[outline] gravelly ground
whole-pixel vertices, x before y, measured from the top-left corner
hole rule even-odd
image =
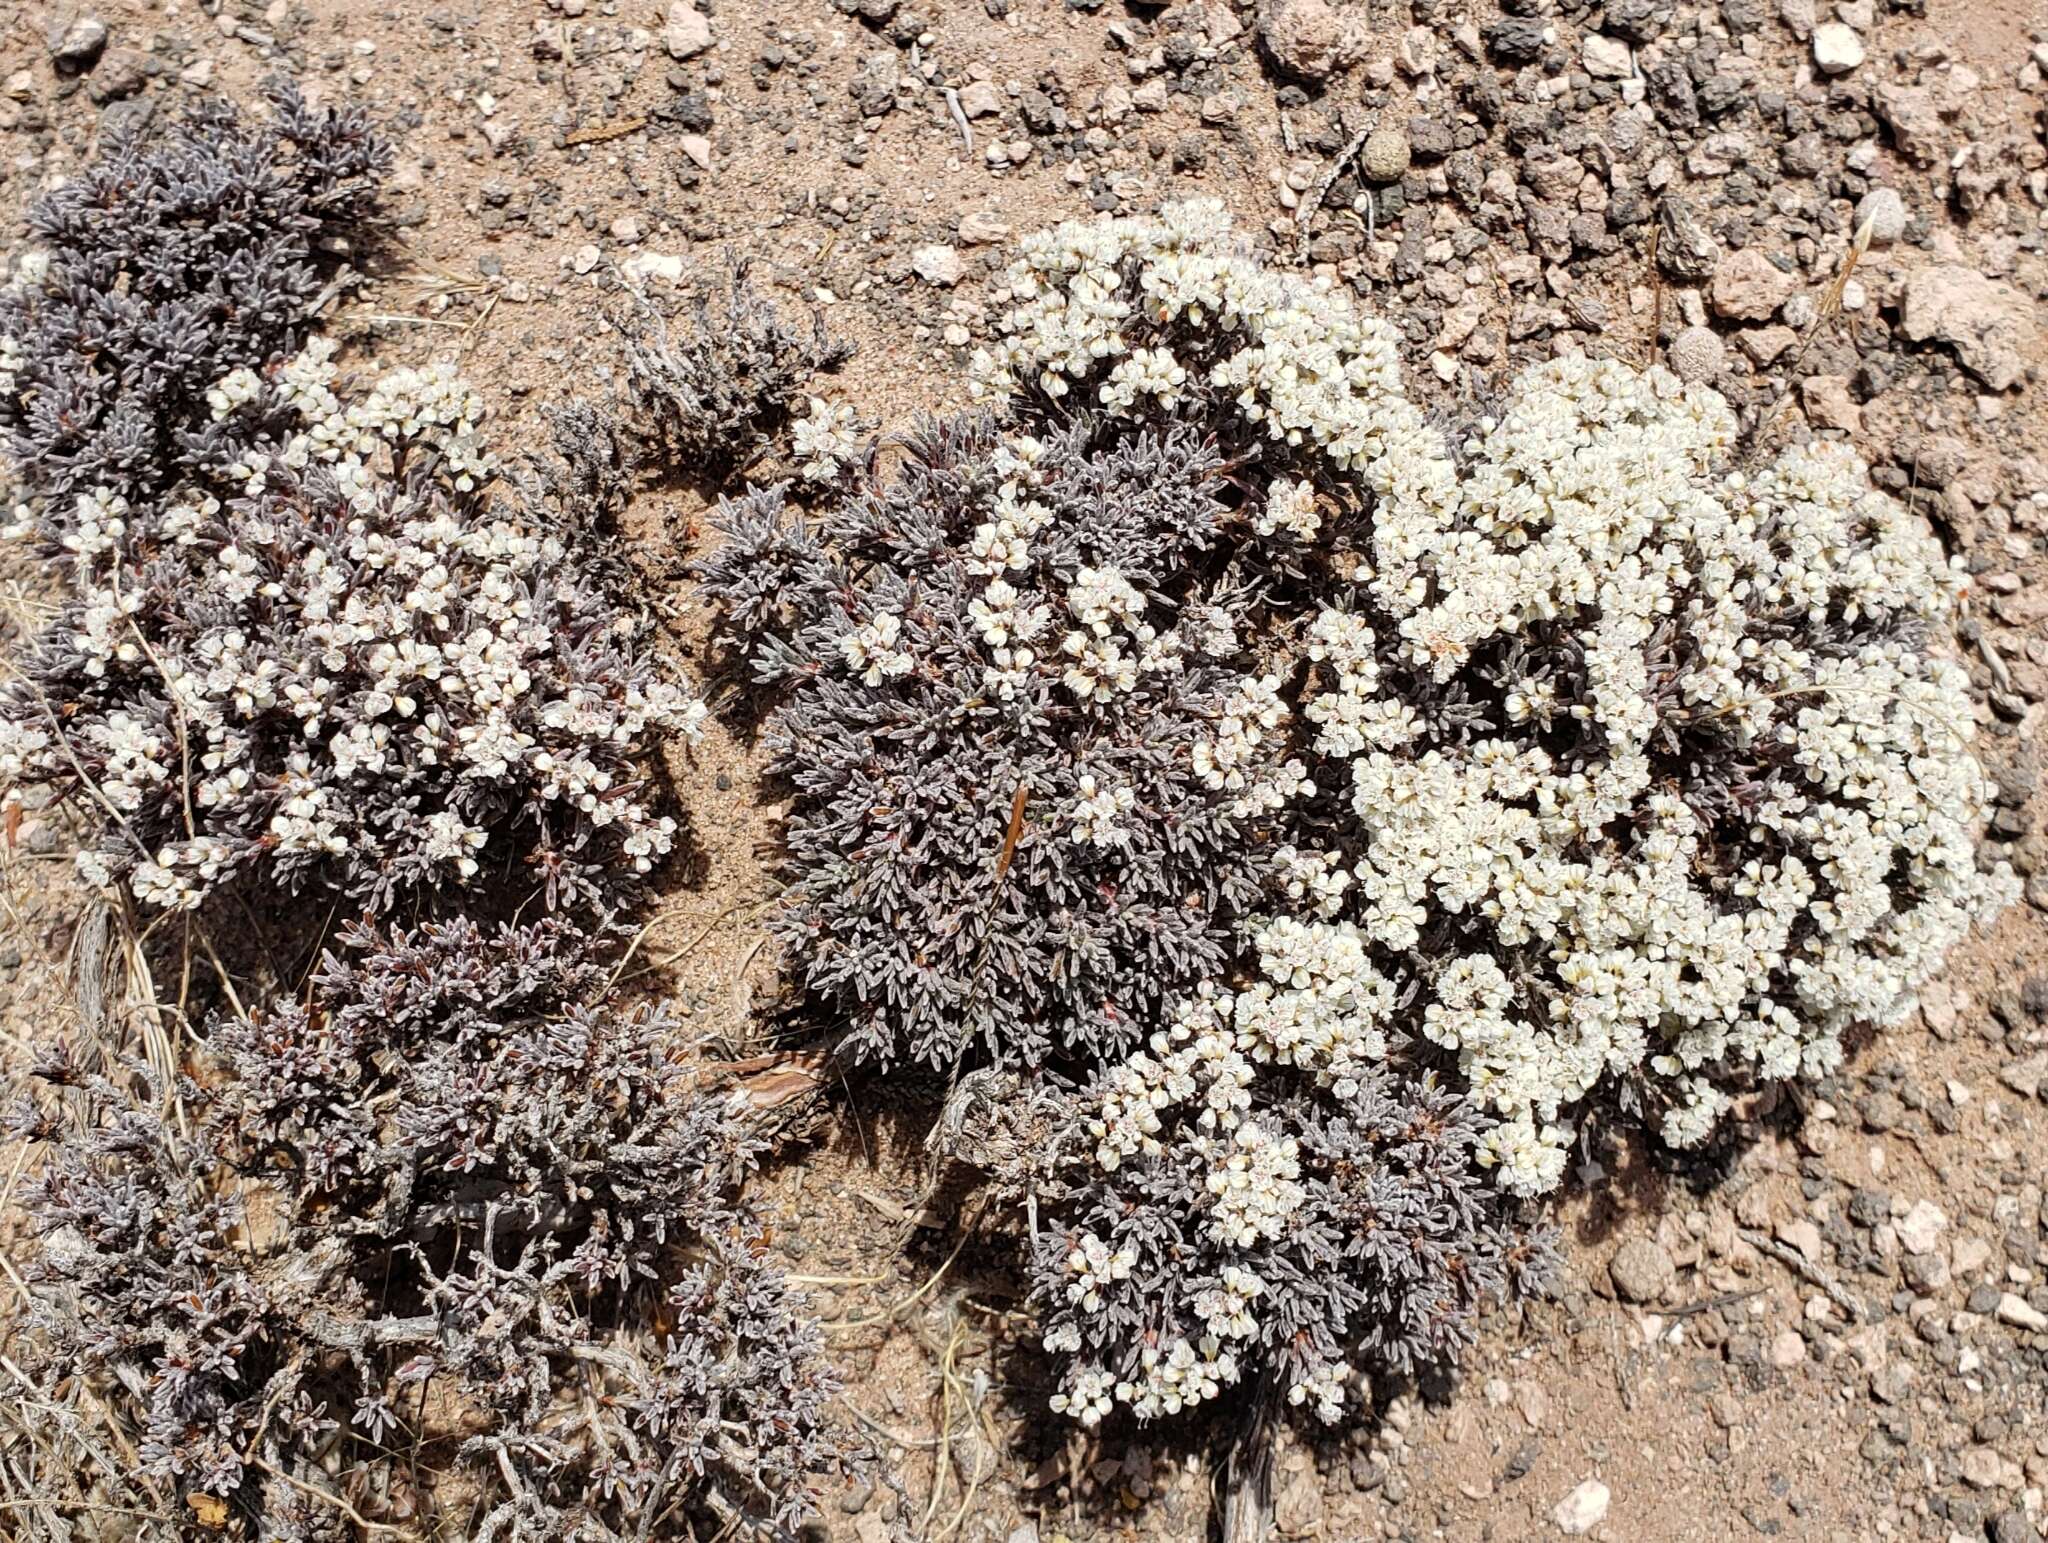
[[[371,103],[402,142],[394,193],[404,246],[337,318],[355,362],[463,361],[513,444],[547,401],[603,392],[619,358],[602,302],[619,269],[661,293],[730,244],[787,303],[815,302],[860,352],[822,391],[885,423],[964,401],[962,362],[1002,307],[1005,239],[1056,219],[1209,193],[1400,325],[1415,389],[1451,412],[1481,409],[1515,365],[1573,347],[1668,363],[1727,392],[1759,447],[1809,433],[1848,436],[1981,576],[1966,634],[2002,802],[1993,832],[2030,880],[2029,900],[1964,951],[1915,1024],[1865,1048],[1819,1096],[1760,1104],[1725,1149],[1684,1167],[1633,1142],[1596,1150],[1563,1213],[1574,1262],[1561,1300],[1491,1325],[1459,1386],[1392,1396],[1376,1430],[1282,1458],[1278,1523],[1300,1537],[1519,1538],[1557,1535],[1561,1503],[1609,1493],[1595,1537],[2037,1538],[2048,1469],[2047,1317],[2048,874],[2037,746],[2048,683],[2048,496],[2043,403],[2045,18],[2022,3],[1629,0],[1144,6],[999,0],[728,0],[710,12],[582,1],[168,4],[0,5],[0,201],[11,216],[113,126],[211,88],[242,95],[279,68]],[[938,1286],[874,1327],[857,1322],[911,1296],[952,1253],[973,1195],[922,1225],[921,1109],[872,1084],[841,1091],[762,1189],[793,1269],[813,1279],[858,1417],[895,1457],[905,1483],[826,1499],[834,1537],[1198,1537],[1211,1479],[1197,1448],[1085,1443],[1043,1414],[1043,1372],[1023,1345],[997,1234],[971,1236]],[[645,941],[709,1043],[741,1044],[778,977],[761,932],[775,815],[756,798],[756,749],[722,729],[671,765],[696,835]],[[61,1018],[69,917],[64,830],[31,821],[3,862],[0,1010],[15,1047]],[[632,511],[633,560],[680,653],[701,659],[705,631],[682,577],[705,505],[693,489],[652,490]],[[15,634],[34,617],[37,578],[16,564],[0,584]]]

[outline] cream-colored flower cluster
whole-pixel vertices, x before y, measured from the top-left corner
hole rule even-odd
[[[1092,1426],[1115,1404],[1126,1404],[1143,1420],[1177,1412],[1237,1382],[1245,1363],[1240,1348],[1259,1338],[1267,1287],[1249,1261],[1259,1249],[1285,1238],[1307,1201],[1296,1140],[1270,1114],[1253,1111],[1250,1087],[1262,1066],[1295,1067],[1348,1094],[1347,1069],[1386,1050],[1377,1026],[1391,1007],[1387,981],[1356,955],[1344,975],[1333,974],[1298,925],[1282,919],[1260,934],[1266,981],[1242,993],[1206,991],[1185,1005],[1175,1023],[1102,1078],[1087,1124],[1096,1167],[1107,1176],[1138,1156],[1160,1158],[1187,1174],[1205,1198],[1198,1224],[1214,1249],[1241,1257],[1221,1267],[1217,1284],[1199,1295],[1194,1308],[1207,1333],[1147,1348],[1138,1360],[1143,1378],[1096,1385],[1084,1367],[1052,1405]],[[1127,1278],[1135,1260],[1084,1232],[1068,1257],[1067,1301],[1093,1312],[1108,1281]],[[1310,1402],[1326,1423],[1340,1416],[1348,1368],[1304,1354],[1288,1395],[1295,1404]],[[1310,1025],[1296,1002],[1286,1023],[1275,1020],[1275,989],[1318,996],[1320,1016]],[[1046,1347],[1055,1352],[1078,1349],[1071,1331],[1055,1330]]]
[[[1330,753],[1349,754],[1359,844],[1354,905],[1360,928],[1424,987],[1423,1034],[1457,1055],[1470,1087],[1501,1119],[1484,1152],[1509,1188],[1537,1193],[1561,1176],[1571,1109],[1609,1075],[1644,1077],[1659,1091],[1668,1140],[1697,1142],[1724,1108],[1729,1082],[1822,1075],[1840,1061],[1842,1032],[1857,1022],[1896,1022],[1974,919],[2008,902],[2016,888],[2008,870],[1979,873],[1975,839],[1990,789],[1969,748],[1974,725],[1965,675],[1917,641],[1943,625],[1959,581],[1929,534],[1839,449],[1796,448],[1756,475],[1724,474],[1718,462],[1734,424],[1719,398],[1615,363],[1569,358],[1532,371],[1468,449],[1472,467],[1420,559],[1416,605],[1389,608],[1398,629],[1363,706],[1365,672],[1333,657],[1330,690],[1306,709]],[[1413,692],[1489,669],[1506,684],[1495,732],[1432,734],[1408,717],[1396,743],[1354,730],[1372,701],[1390,701],[1385,667],[1399,667]]]
[[[448,370],[398,371],[349,408],[334,398],[325,344],[284,366],[276,391],[292,407],[320,409],[277,459],[329,466],[357,515],[327,530],[323,510],[304,517],[192,494],[151,521],[149,534],[216,596],[200,632],[148,639],[157,618],[138,615],[138,565],[126,502],[102,492],[81,496],[69,538],[79,628],[69,636],[86,676],[139,675],[148,691],[167,694],[167,723],[121,710],[82,725],[96,799],[123,821],[179,791],[182,837],[133,855],[126,877],[136,897],[157,907],[192,908],[237,865],[264,857],[299,864],[370,852],[394,821],[383,809],[415,805],[433,784],[448,806],[417,814],[413,847],[449,883],[477,874],[486,812],[510,792],[561,811],[564,826],[611,830],[622,858],[643,873],[671,846],[677,826],[620,774],[628,757],[656,729],[695,735],[705,708],[676,684],[628,671],[611,681],[565,666],[561,608],[549,586],[570,560],[561,542],[528,519],[459,511],[440,502],[394,503],[389,472],[372,461],[380,446],[439,452],[441,476],[459,486],[487,471],[472,438],[481,404]],[[0,783],[64,782],[78,751],[31,715],[0,714]],[[240,371],[211,394],[222,417],[272,388]],[[86,877],[104,886],[116,876],[101,853],[80,855]],[[267,473],[254,457],[241,471],[260,489]],[[603,651],[603,633],[575,645]]]
[[[1270,444],[1278,470],[1248,502],[1252,533],[1310,539],[1323,528],[1312,481],[1370,514],[1365,549],[1334,565],[1352,585],[1307,628],[1299,697],[1273,679],[1272,720],[1296,708],[1330,767],[1313,774],[1343,805],[1314,804],[1307,774],[1289,796],[1311,831],[1280,859],[1280,884],[1302,920],[1259,933],[1265,982],[1238,1000],[1237,1025],[1275,1056],[1379,1055],[1392,1002],[1409,1003],[1402,1025],[1456,1056],[1471,1092],[1497,1119],[1482,1154],[1512,1191],[1545,1191],[1561,1177],[1575,1108],[1610,1077],[1647,1083],[1672,1142],[1700,1140],[1744,1081],[1820,1075],[1836,1064],[1851,1024],[1896,1022],[1968,927],[2015,894],[2010,871],[1979,872],[1975,836],[1989,805],[1965,674],[1937,651],[1960,580],[1927,531],[1836,445],[1790,448],[1759,472],[1728,470],[1736,421],[1723,399],[1662,372],[1569,356],[1531,370],[1456,452],[1404,396],[1390,329],[1355,315],[1341,292],[1261,267],[1211,202],[1143,218],[1068,224],[1026,240],[1009,280],[1019,303],[975,371],[981,392],[1069,399],[1116,416],[1202,411]],[[1151,1090],[1104,1124],[1109,1152],[1141,1131]],[[1241,745],[1225,736],[1195,747],[1198,768],[1225,779]],[[1249,702],[1236,733],[1263,732],[1267,708]]]
[[[852,406],[811,396],[806,415],[791,424],[792,452],[804,481],[826,483],[833,481],[858,457],[861,424]]]

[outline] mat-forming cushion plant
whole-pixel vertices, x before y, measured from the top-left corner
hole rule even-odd
[[[43,1245],[36,1313],[47,1363],[65,1375],[104,1375],[139,1401],[141,1470],[202,1515],[209,1499],[249,1515],[264,1538],[328,1537],[333,1474],[374,1507],[423,1507],[401,1454],[421,1449],[466,1463],[482,1489],[465,1537],[631,1539],[669,1509],[781,1531],[810,1510],[809,1483],[838,1457],[817,1332],[764,1254],[761,1228],[732,1198],[755,1145],[673,1057],[665,1015],[608,1000],[612,962],[564,922],[485,930],[461,919],[417,929],[346,928],[303,1000],[213,1026],[206,1075],[171,1100],[134,1073],[100,1073],[60,1051],[40,1071],[66,1095],[18,1110],[15,1131],[50,1148],[25,1200]]]
[[[1829,1072],[1851,1025],[1896,1021],[1970,924],[2013,893],[1974,840],[1987,803],[1965,674],[1943,652],[1961,574],[1844,450],[1809,445],[1739,470],[1727,404],[1660,371],[1567,357],[1530,371],[1459,440],[1406,398],[1393,335],[1334,289],[1262,266],[1214,203],[1032,236],[1007,280],[1015,305],[972,375],[987,408],[863,449],[849,410],[816,401],[794,433],[798,482],[728,501],[701,574],[730,642],[773,693],[766,740],[792,795],[780,933],[798,976],[862,1060],[997,1071],[1064,1126],[1002,1176],[1032,1196],[1031,1285],[1062,1411],[1085,1422],[1197,1411],[1233,1387],[1330,1422],[1358,1407],[1360,1381],[1454,1359],[1483,1303],[1542,1283],[1551,1245],[1521,1204],[1558,1184],[1578,1122],[1616,1104],[1690,1144],[1756,1082]],[[58,192],[0,302],[0,422],[22,486],[11,527],[61,562],[75,595],[0,695],[0,782],[88,813],[87,877],[151,907],[200,907],[221,885],[331,886],[368,911],[512,877],[556,907],[603,901],[666,853],[675,833],[642,769],[655,736],[694,732],[701,709],[656,669],[575,516],[492,462],[475,436],[481,403],[447,371],[403,371],[351,394],[307,316],[383,155],[360,122],[282,97],[263,128],[212,111]],[[303,997],[219,1023],[180,1087],[59,1053],[19,1128],[51,1149],[28,1203],[45,1242],[38,1314],[48,1376],[101,1375],[135,1411],[148,1475],[296,1538],[332,1529],[331,1487],[400,1442],[444,1444],[477,1478],[474,1536],[638,1536],[679,1507],[712,1523],[787,1528],[838,1455],[816,1345],[732,1193],[752,1145],[669,1057],[662,1016],[612,1001],[605,951],[559,916],[491,932],[447,919],[347,927]],[[629,386],[659,449],[707,468],[749,465],[833,347],[782,327],[737,274],[689,344],[637,343]],[[633,456],[612,447],[557,482],[614,511]]]
[[[1517,1222],[1513,1200],[1557,1185],[1577,1120],[1602,1103],[1652,1113],[1670,1142],[1698,1142],[1740,1088],[1831,1070],[1852,1023],[1895,1021],[1971,922],[2010,898],[2011,874],[1978,867],[1975,833],[1987,805],[1965,676],[1942,652],[1958,577],[1925,531],[1836,446],[1792,447],[1758,470],[1737,470],[1726,403],[1667,375],[1571,357],[1529,371],[1463,440],[1447,438],[1404,393],[1392,329],[1357,315],[1339,290],[1263,267],[1212,203],[1069,225],[1027,239],[1006,281],[1016,304],[973,369],[977,391],[1003,415],[914,440],[905,470],[798,515],[780,490],[729,505],[708,583],[760,677],[785,691],[769,735],[795,793],[790,851],[796,901],[782,922],[802,974],[869,1055],[983,1059],[1074,1080],[1068,1109],[1088,1134],[1042,1151],[1034,1280],[1064,1410],[1092,1422],[1118,1407],[1155,1419],[1241,1383],[1334,1419],[1359,1372],[1404,1371],[1453,1355],[1479,1302],[1541,1278],[1549,1244]],[[1118,523],[1179,487],[1207,494],[1186,538],[1146,562],[1111,551],[1099,510]],[[1137,949],[1107,926],[1139,899],[1164,918],[1184,891],[1179,947]],[[1080,470],[1141,461],[1143,483],[1077,511],[1059,497]],[[990,459],[947,452],[971,433]],[[1157,685],[1147,664],[1178,635]]]
[[[1720,397],[1665,374],[1572,357],[1531,370],[1462,443],[1448,442],[1402,394],[1391,330],[1354,316],[1341,293],[1260,267],[1213,203],[1142,219],[1067,225],[1027,240],[1009,285],[1023,300],[977,368],[982,389],[1033,416],[1055,403],[1110,415],[1130,433],[1195,424],[1271,476],[1248,478],[1261,523],[1323,532],[1323,573],[1287,701],[1305,730],[1312,793],[1290,800],[1282,914],[1297,969],[1277,981],[1272,1012],[1313,1024],[1329,1018],[1337,981],[1339,1036],[1383,1055],[1404,1038],[1455,1056],[1461,1083],[1490,1114],[1481,1154],[1511,1190],[1544,1191],[1559,1181],[1576,1108],[1607,1084],[1649,1104],[1673,1143],[1702,1139],[1733,1092],[1758,1080],[1820,1075],[1838,1063],[1846,1027],[1897,1021],[1968,926],[2012,897],[2009,870],[1980,871],[1975,840],[1990,788],[1970,750],[1973,720],[1965,673],[1940,651],[1959,576],[1927,532],[1838,445],[1796,446],[1750,472],[1729,464],[1735,421]]]
[[[321,1540],[426,1517],[482,1540],[643,1538],[670,1527],[788,1537],[849,1450],[823,1412],[833,1389],[814,1326],[769,1261],[763,1228],[736,1196],[758,1144],[690,1069],[664,1013],[615,998],[619,905],[675,838],[645,768],[656,735],[693,733],[702,709],[657,668],[594,529],[622,500],[632,459],[605,415],[572,405],[559,415],[564,464],[541,471],[497,464],[476,437],[483,404],[447,367],[399,370],[354,391],[308,326],[323,253],[354,235],[384,153],[353,116],[314,114],[287,91],[263,130],[209,108],[161,142],[124,142],[35,213],[45,248],[19,263],[0,311],[0,420],[17,485],[8,531],[48,556],[69,597],[0,692],[0,792],[46,810],[67,802],[85,836],[80,872],[128,910],[220,910],[217,890],[296,921],[287,893],[325,886],[342,921],[315,976],[268,1007],[215,1015],[170,1071],[131,1063],[121,1045],[54,1046],[12,1124],[43,1156],[21,1193],[39,1241],[9,1392],[59,1416],[43,1434],[69,1487],[6,1496],[13,1514],[57,1528],[102,1512],[140,1518],[149,1537],[204,1531]],[[554,915],[486,931],[470,908]],[[9,1449],[4,1488],[49,1470]]]

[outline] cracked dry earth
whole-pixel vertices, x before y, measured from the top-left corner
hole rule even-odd
[[[118,127],[212,90],[245,97],[276,71],[367,102],[396,138],[398,249],[329,319],[354,367],[454,357],[490,400],[498,443],[515,444],[549,401],[604,393],[621,364],[605,308],[621,276],[654,292],[684,289],[729,245],[786,304],[816,303],[858,354],[816,390],[886,424],[964,404],[964,360],[1002,310],[1007,239],[1058,219],[1213,193],[1278,252],[1336,276],[1403,332],[1411,388],[1448,412],[1481,412],[1516,366],[1572,348],[1667,364],[1728,394],[1756,446],[1812,434],[1848,438],[1978,575],[1963,634],[2000,801],[1990,835],[2027,879],[2027,901],[1972,939],[1908,1025],[1860,1047],[1833,1083],[1757,1101],[1715,1150],[1681,1159],[1631,1135],[1591,1142],[1560,1208],[1570,1264],[1557,1300],[1491,1319],[1456,1386],[1389,1389],[1369,1428],[1280,1455],[1276,1523],[1284,1535],[1330,1539],[2033,1539],[2048,1525],[2048,851],[2040,746],[2048,687],[2048,463],[2043,295],[2048,292],[2048,13],[2013,0],[1407,0],[1209,0],[1166,6],[1100,0],[556,0],[5,3],[0,3],[0,195],[17,245],[22,207]],[[790,1270],[811,1283],[855,1420],[901,1480],[824,1496],[823,1530],[835,1539],[1196,1539],[1208,1526],[1214,1464],[1197,1444],[1083,1437],[1049,1415],[1001,1235],[961,1179],[930,1196],[921,1140],[940,1092],[865,1081],[823,1095],[758,1188]],[[725,725],[669,760],[693,838],[642,943],[708,1054],[761,1049],[781,976],[764,932],[777,812],[758,797],[758,750]],[[31,816],[6,844],[0,998],[10,1056],[66,1014],[70,831]],[[677,651],[705,669],[708,626],[685,581],[707,506],[693,489],[647,492],[630,513],[631,560]],[[39,578],[12,557],[3,579],[10,641],[35,624]]]

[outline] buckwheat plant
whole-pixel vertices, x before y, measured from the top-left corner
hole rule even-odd
[[[96,1072],[60,1052],[40,1072],[66,1096],[19,1109],[15,1131],[50,1148],[26,1202],[42,1244],[33,1287],[36,1386],[90,1376],[139,1433],[140,1468],[187,1514],[232,1514],[260,1537],[324,1538],[355,1474],[357,1506],[440,1504],[432,1494],[405,1496],[388,1453],[444,1441],[478,1487],[462,1533],[480,1539],[643,1538],[659,1517],[782,1538],[813,1512],[813,1486],[849,1455],[824,1410],[835,1388],[801,1302],[767,1260],[760,1224],[733,1197],[758,1145],[670,1051],[675,1029],[663,1013],[614,1000],[611,958],[559,918],[487,931],[461,919],[416,930],[346,927],[302,1000],[213,1026],[205,1081],[184,1086],[176,1115],[148,1079]]]
[[[790,896],[774,921],[810,990],[846,1019],[848,1042],[862,1058],[945,1067],[970,1054],[1020,1066],[1062,1055],[1112,1057],[1138,1044],[1180,994],[1227,965],[1241,911],[1259,895],[1265,819],[1302,783],[1301,767],[1276,754],[1286,710],[1238,631],[1246,601],[1230,587],[1218,537],[1228,490],[1216,452],[1187,429],[1135,430],[1110,449],[1089,450],[1086,428],[1006,436],[984,415],[935,424],[908,439],[902,468],[805,517],[773,489],[722,506],[723,545],[702,566],[705,587],[760,681],[780,691],[767,741],[796,794],[788,825]]]
[[[1270,977],[1273,1011],[1310,1021],[1326,1010],[1326,982],[1357,977],[1339,1039],[1453,1056],[1462,1083],[1490,1117],[1478,1154],[1510,1191],[1540,1193],[1559,1182],[1576,1112],[1604,1088],[1653,1110],[1670,1142],[1699,1142],[1736,1091],[1763,1079],[1819,1076],[1838,1064],[1850,1025],[1896,1023],[1969,925],[2010,901],[2016,885],[2005,865],[1981,869],[1974,837],[1988,806],[1965,674],[1942,651],[1961,577],[1925,530],[1836,445],[1793,447],[1754,470],[1731,465],[1735,420],[1722,398],[1665,374],[1572,356],[1530,370],[1462,443],[1448,443],[1403,396],[1389,329],[1355,317],[1339,291],[1262,269],[1213,203],[1140,219],[1067,225],[1028,240],[1010,282],[1020,301],[1001,344],[978,362],[980,385],[1031,424],[1055,405],[1107,415],[1097,437],[1194,424],[1232,450],[1254,522],[1321,542],[1299,667],[1279,696],[1311,733],[1310,794],[1291,800],[1286,915],[1251,931],[1267,958],[1279,924],[1297,968]]]
[[[1146,1422],[1193,1411],[1233,1387],[1334,1424],[1356,1410],[1376,1373],[1399,1377],[1456,1361],[1483,1302],[1542,1288],[1551,1272],[1550,1235],[1523,1229],[1472,1160],[1483,1126],[1478,1109],[1425,1077],[1410,1078],[1276,1011],[1277,993],[1264,985],[1241,994],[1200,992],[1141,1051],[1107,1072],[1073,1104],[1093,1146],[1056,1176],[1067,1198],[1037,1239],[1031,1271],[1045,1347],[1061,1371],[1051,1407],[1091,1426],[1119,1408]],[[1265,957],[1266,972],[1284,978],[1301,961],[1280,950]],[[1326,1027],[1337,1028],[1348,1004],[1331,991]]]
[[[621,320],[627,338],[628,400],[649,454],[684,476],[721,482],[754,462],[785,427],[791,428],[806,479],[829,480],[849,445],[850,409],[836,413],[804,389],[817,374],[838,368],[852,353],[852,345],[827,336],[822,313],[813,307],[806,324],[786,322],[779,308],[750,283],[748,262],[727,255],[720,271],[699,274],[700,290],[687,310],[670,319],[651,301],[635,296],[637,311]]]
[[[234,369],[272,367],[302,347],[312,324],[311,309],[348,253],[361,253],[388,150],[356,108],[312,108],[288,82],[271,89],[268,119],[252,124],[226,103],[207,103],[165,132],[119,136],[92,164],[39,201],[28,215],[33,247],[17,258],[0,296],[0,447],[26,494],[49,500],[54,520],[67,521],[82,494],[137,501],[162,491],[190,466],[218,458],[222,433],[208,408],[207,392]]]
[[[576,513],[485,493],[495,469],[476,436],[483,403],[445,367],[393,372],[352,402],[338,396],[330,345],[319,339],[273,373],[238,367],[210,389],[211,412],[233,454],[165,497],[132,503],[108,487],[25,507],[13,528],[64,563],[75,596],[0,693],[0,785],[73,800],[97,814],[101,838],[78,859],[91,883],[124,885],[148,907],[191,908],[229,878],[256,870],[288,890],[325,883],[381,910],[405,892],[456,887],[530,863],[551,904],[593,900],[613,876],[643,873],[672,845],[676,824],[656,809],[638,755],[657,733],[693,734],[703,709],[646,658],[641,623],[608,595],[577,556]]]

